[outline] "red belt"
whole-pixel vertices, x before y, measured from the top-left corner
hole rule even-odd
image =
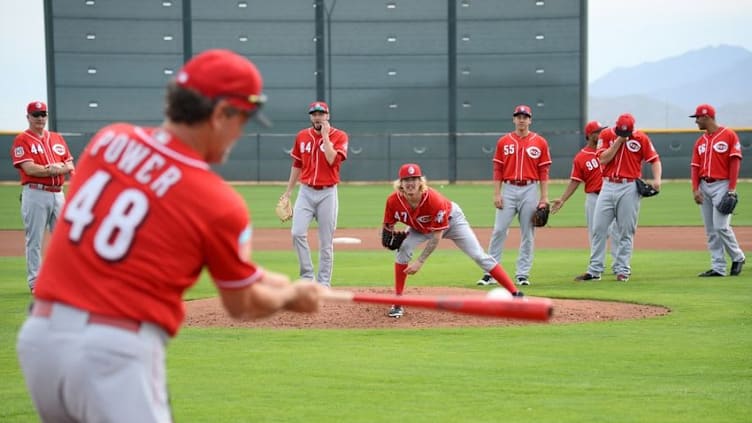
[[[333,187],[335,185],[311,185],[305,184],[310,188],[316,190],[321,190]]]
[[[604,177],[604,179],[610,182],[615,183],[628,183],[633,182],[636,180],[634,178],[630,178],[610,177]]]
[[[701,177],[700,179],[708,183],[713,183],[721,180],[722,179],[718,179],[706,177]]]
[[[141,322],[126,318],[121,318],[102,315],[100,314],[90,313],[87,322],[90,324],[96,324],[110,326],[133,332],[138,332],[141,326]],[[35,300],[31,313],[32,316],[39,317],[49,317],[52,312],[53,303],[48,301],[40,300]]]
[[[32,189],[39,190],[41,190],[49,192],[61,192],[62,190],[62,186],[53,186],[35,183],[27,183],[25,185]]]
[[[502,182],[509,184],[517,186],[524,186],[535,183],[537,181],[533,180],[505,180]]]

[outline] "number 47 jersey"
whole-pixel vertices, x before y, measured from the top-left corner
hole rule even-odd
[[[67,201],[54,231],[35,289],[37,298],[66,303],[91,312],[155,323],[174,337],[184,317],[182,293],[195,283],[203,268],[207,268],[215,284],[222,289],[244,288],[262,276],[262,270],[251,262],[251,229],[249,216],[244,200],[204,162],[197,153],[181,141],[162,129],[142,128],[124,124],[116,124],[105,128],[95,135],[82,154],[67,196]]]

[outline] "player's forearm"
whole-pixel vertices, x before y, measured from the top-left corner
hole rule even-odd
[[[325,157],[328,164],[332,165],[336,159],[337,153],[331,141],[325,139],[322,144]]]
[[[301,169],[293,166],[292,165],[289,178],[285,193],[285,195],[290,195],[290,194],[294,188],[298,181],[301,173]]]
[[[610,162],[615,156],[618,150],[623,143],[624,138],[619,137],[611,146],[600,155],[600,165],[604,165]]]
[[[548,194],[549,182],[550,181],[546,180],[540,182],[540,202],[547,202],[548,200]]]
[[[25,162],[21,165],[21,169],[29,176],[34,177],[50,177],[62,175],[70,171],[65,171],[64,165],[60,163],[56,163],[45,165],[41,165],[36,163],[30,162]]]
[[[494,195],[497,197],[501,195],[502,187],[502,181],[500,180],[495,180],[494,183]]]
[[[566,202],[573,194],[576,190],[580,183],[579,181],[574,180],[570,180],[570,182],[566,188],[565,191],[560,198],[562,202]]]
[[[738,180],[739,173],[741,164],[741,158],[736,156],[730,158],[729,165],[729,185],[728,189],[732,192],[735,192]]]
[[[438,236],[439,232],[432,232],[432,236],[428,241],[420,256],[417,260],[421,263],[424,263],[437,247],[441,238]]]
[[[660,160],[661,159],[657,159],[651,163],[651,166],[653,178],[655,184],[660,184],[662,180],[662,164]]]

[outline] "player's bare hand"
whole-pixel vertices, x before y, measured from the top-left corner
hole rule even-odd
[[[653,187],[656,191],[660,192],[661,188],[661,181],[659,180],[655,180],[652,184]]]
[[[330,131],[331,127],[330,124],[328,120],[325,120],[321,122],[321,131],[322,135],[328,135]]]
[[[285,309],[297,312],[314,312],[318,310],[320,297],[322,290],[329,289],[314,282],[308,281],[296,281],[292,286],[295,292],[294,297],[291,301],[286,304]]]
[[[423,265],[424,264],[417,260],[408,265],[404,272],[409,275],[411,275],[415,274],[421,269]]]
[[[697,190],[693,192],[693,194],[694,200],[696,204],[702,204],[703,202],[703,195],[700,190]]]
[[[501,195],[494,197],[494,206],[498,209],[503,209],[503,199]]]
[[[564,203],[560,198],[558,198],[551,201],[551,214],[555,214],[563,207]]]

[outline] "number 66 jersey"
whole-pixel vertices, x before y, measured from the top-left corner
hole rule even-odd
[[[205,266],[219,289],[243,288],[260,278],[264,272],[251,261],[251,232],[250,219],[244,200],[187,145],[163,129],[137,127],[126,124],[114,124],[103,129],[95,135],[82,154],[68,193],[68,200],[53,234],[35,289],[35,296],[43,300],[62,302],[94,313],[122,317],[157,324],[174,337],[184,317],[182,293],[195,283]]]

